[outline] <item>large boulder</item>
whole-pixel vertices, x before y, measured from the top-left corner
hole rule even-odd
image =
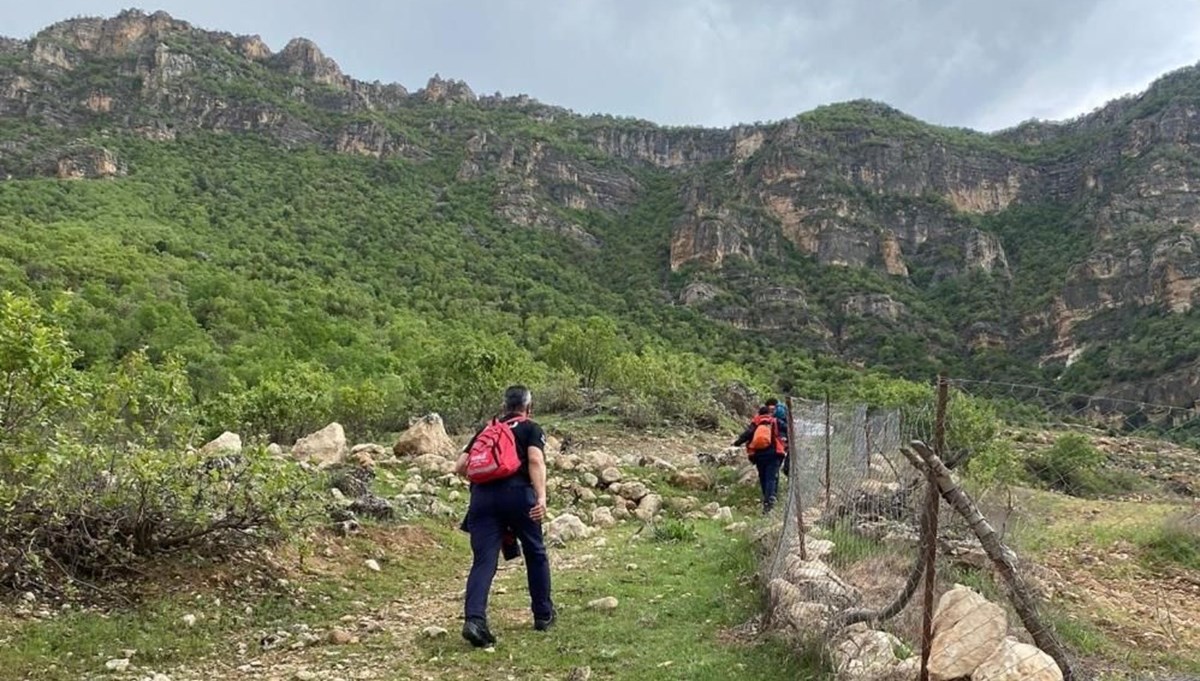
[[[393,447],[393,453],[398,457],[414,457],[430,454],[435,454],[445,456],[453,454],[457,448],[446,432],[442,418],[436,413],[431,413],[411,422],[409,428],[400,435]]]
[[[242,440],[238,434],[227,431],[203,446],[200,450],[201,454],[207,456],[221,456],[236,455],[241,453],[243,448]]]
[[[322,429],[298,440],[293,446],[291,451],[293,456],[299,460],[315,464],[322,468],[341,463],[347,454],[347,444],[344,429],[339,423],[333,422]]]
[[[547,543],[553,546],[562,546],[571,541],[588,537],[591,533],[591,528],[587,527],[579,517],[573,514],[565,513],[553,519],[549,524],[546,531],[546,537]]]
[[[1011,638],[1005,638],[998,650],[980,665],[971,676],[972,681],[1062,681],[1063,677],[1061,670],[1052,658],[1037,647],[1023,643]]]
[[[971,676],[980,665],[998,651],[1004,642],[1007,631],[1007,617],[1003,608],[989,601],[968,587],[957,585],[939,599],[933,622],[933,634],[929,663],[930,677],[935,681],[947,681]]]

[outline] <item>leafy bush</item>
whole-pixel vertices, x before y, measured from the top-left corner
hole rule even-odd
[[[977,453],[969,459],[964,471],[971,481],[985,488],[1002,487],[1019,483],[1022,479],[1024,471],[1017,453],[1011,442],[1001,439],[994,439],[981,447]]]
[[[75,353],[52,318],[31,301],[7,295],[0,299],[0,364],[10,377],[19,377],[26,382],[8,386],[12,399],[5,403],[4,435],[0,446],[0,589],[69,589],[76,585],[101,583],[115,574],[134,569],[141,560],[168,552],[201,547],[208,553],[276,537],[309,512],[311,479],[296,463],[276,460],[257,448],[239,455],[208,457],[186,447],[197,428],[194,397],[181,361],[168,357],[156,364],[145,351],[133,351],[111,369],[94,368],[85,373],[70,366]]]
[[[655,541],[665,543],[677,543],[696,541],[699,535],[695,527],[690,523],[676,519],[667,519],[653,526],[653,537]]]
[[[1058,437],[1053,445],[1029,459],[1026,465],[1033,476],[1052,488],[1071,495],[1080,496],[1096,493],[1103,486],[1098,471],[1106,460],[1104,454],[1092,445],[1086,436],[1075,433],[1070,433]]]

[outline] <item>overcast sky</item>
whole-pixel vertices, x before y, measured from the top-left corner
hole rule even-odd
[[[878,99],[929,121],[994,131],[1030,118],[1059,119],[1086,112],[1115,97],[1140,90],[1161,73],[1200,61],[1200,0],[163,0],[145,10],[162,9],[205,28],[260,35],[276,51],[295,35],[311,38],[351,76],[420,88],[432,73],[464,79],[479,93],[525,94],[579,111],[631,115],[666,124],[725,125],[786,118],[824,103],[860,98]],[[0,0],[0,34],[26,38],[47,24],[76,15],[112,15],[130,3],[104,0]]]

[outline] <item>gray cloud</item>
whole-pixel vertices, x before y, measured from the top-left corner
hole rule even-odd
[[[722,125],[784,118],[825,103],[863,97],[881,100],[931,122],[992,130],[1033,117],[1058,119],[1083,113],[1112,98],[1144,88],[1156,75],[1200,60],[1200,3],[1195,0],[874,0],[397,0],[209,0],[203,3],[163,0],[160,8],[206,28],[260,34],[275,50],[299,34],[313,39],[351,75],[420,87],[433,72],[464,79],[480,92],[524,93],[580,111],[632,115],[667,124]],[[55,21],[78,14],[116,14],[128,0],[54,0],[39,3],[0,0],[0,31],[22,38]]]

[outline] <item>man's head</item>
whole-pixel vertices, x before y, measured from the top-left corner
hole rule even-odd
[[[773,409],[778,405],[778,400],[775,398],[770,398],[765,401],[766,406]]]
[[[770,406],[761,406],[758,411],[758,415],[766,415],[772,412]]]
[[[524,414],[529,412],[532,401],[532,395],[528,388],[523,385],[514,385],[507,388],[504,395],[504,402],[503,407],[505,412],[509,414]]]

